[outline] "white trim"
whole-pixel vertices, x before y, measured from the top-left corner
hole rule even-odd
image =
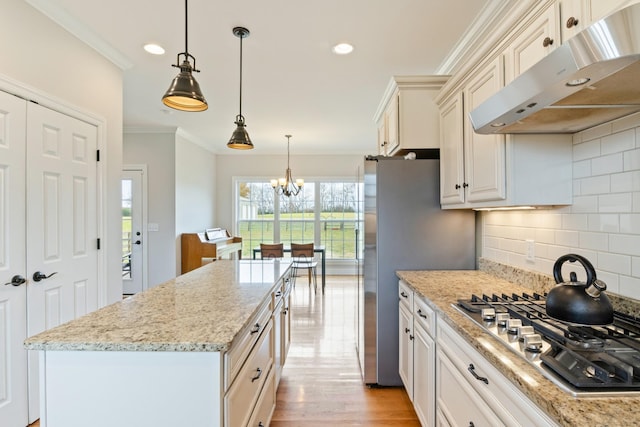
[[[108,151],[106,118],[100,116],[74,106],[63,100],[46,94],[39,90],[0,74],[0,90],[10,93],[26,100],[35,102],[45,107],[93,125],[97,127],[97,141],[96,146],[101,154],[100,160],[97,164],[96,178],[97,224],[97,238],[101,238],[101,249],[97,251],[97,285],[98,307],[102,307],[108,304],[108,292],[106,268],[109,250],[108,249],[107,229],[106,225],[107,221],[106,183]]]
[[[50,0],[25,0],[26,2],[63,28],[106,58],[122,70],[126,70],[133,67],[133,62],[127,58],[124,54],[112,46],[87,26],[76,18],[69,14],[64,8]]]
[[[141,171],[142,175],[142,183],[141,183],[143,192],[142,197],[142,230],[144,230],[144,243],[142,246],[142,255],[143,261],[142,272],[143,276],[142,287],[143,291],[148,289],[148,243],[149,239],[148,222],[148,179],[147,164],[127,164],[122,167],[122,171]]]

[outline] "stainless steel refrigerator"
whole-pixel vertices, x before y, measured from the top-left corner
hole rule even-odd
[[[439,150],[421,150],[417,160],[407,160],[402,157],[365,157],[363,181],[364,185],[364,249],[359,268],[357,315],[357,349],[364,382],[371,385],[394,386],[402,384],[398,371],[398,338],[399,319],[397,270],[433,270],[448,269],[459,270],[475,268],[475,213],[470,210],[440,210]]]

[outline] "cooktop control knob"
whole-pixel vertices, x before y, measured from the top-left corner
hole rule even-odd
[[[524,350],[530,352],[537,353],[541,352],[542,348],[542,340],[541,335],[533,333],[535,334],[524,335]]]
[[[533,326],[520,326],[522,327],[518,328],[517,335],[519,340],[522,341],[524,340],[525,336],[534,334],[535,332]]]
[[[484,308],[481,310],[481,314],[483,321],[487,321],[491,322],[495,320],[496,316],[496,313],[494,308]]]
[[[496,318],[496,322],[499,326],[504,327],[506,327],[507,323],[507,322],[510,318],[509,314],[507,313],[497,313]]]
[[[522,325],[522,321],[519,319],[511,319],[507,320],[507,333],[513,335],[517,335],[518,333],[518,329],[523,326]]]

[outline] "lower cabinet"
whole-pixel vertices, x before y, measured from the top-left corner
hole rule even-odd
[[[416,322],[414,330],[414,359],[413,382],[413,402],[416,413],[423,426],[430,426],[434,425],[435,410],[435,360],[436,353],[435,346],[435,342],[422,325]]]

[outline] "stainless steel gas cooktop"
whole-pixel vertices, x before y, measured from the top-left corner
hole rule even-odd
[[[614,322],[609,325],[578,325],[553,319],[545,313],[545,297],[537,294],[507,295],[473,296],[467,300],[459,300],[455,307],[504,344],[504,346],[528,362],[563,390],[575,396],[586,397],[640,395],[640,320],[617,312],[614,313]]]

